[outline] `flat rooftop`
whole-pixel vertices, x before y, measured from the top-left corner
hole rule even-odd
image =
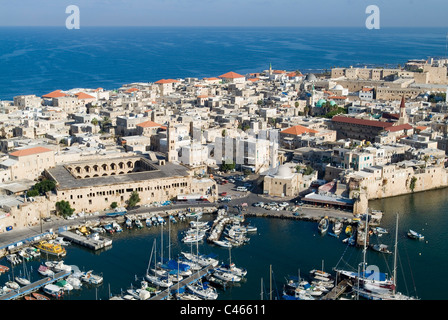
[[[158,162],[154,162],[146,160],[149,162],[155,167],[155,170],[114,175],[78,179],[73,176],[63,165],[59,165],[47,171],[56,182],[58,190],[64,190],[80,188],[96,187],[108,185],[117,185],[143,181],[147,180],[162,179],[174,177],[183,177],[188,176],[187,168],[177,164],[167,162],[163,165],[159,165]]]

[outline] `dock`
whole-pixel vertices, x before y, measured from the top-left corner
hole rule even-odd
[[[57,273],[52,277],[46,277],[30,284],[13,291],[7,293],[7,294],[0,296],[0,300],[13,300],[18,299],[28,294],[38,290],[48,284],[55,282],[68,276],[72,273],[70,272],[62,271]]]
[[[111,245],[112,245],[112,240],[104,237],[88,237],[83,235],[79,235],[70,231],[64,231],[59,233],[59,235],[74,243],[81,245],[90,249],[97,250],[102,249]]]
[[[336,286],[321,299],[322,300],[335,300],[340,297],[350,285],[350,282],[346,279],[338,283],[338,285]]]
[[[176,284],[162,291],[158,294],[150,298],[149,300],[164,300],[168,298],[168,297],[180,289],[183,288],[188,285],[197,281],[206,275],[212,270],[213,270],[213,266],[209,265],[188,277],[188,278],[184,279]]]

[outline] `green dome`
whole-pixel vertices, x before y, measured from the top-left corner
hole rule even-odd
[[[322,107],[322,105],[326,103],[326,100],[324,99],[320,99],[316,104],[317,107]]]
[[[335,103],[332,99],[330,102],[331,107],[332,106],[336,105],[336,101]]]

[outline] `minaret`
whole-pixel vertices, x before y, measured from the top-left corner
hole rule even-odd
[[[271,78],[272,74],[272,66],[270,62],[269,71],[269,75]]]
[[[408,123],[407,114],[406,115],[405,99],[403,95],[402,98],[400,106],[399,115],[399,119],[397,124],[399,125],[403,124]]]
[[[174,123],[170,121],[168,124],[167,133],[167,161],[170,162],[174,162],[178,160],[178,155],[176,151],[176,137],[175,130],[176,130],[173,124]]]

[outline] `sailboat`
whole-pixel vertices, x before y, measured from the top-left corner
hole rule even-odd
[[[396,291],[397,267],[397,261],[398,227],[398,215],[397,213],[396,224],[396,235],[394,253],[394,257],[393,282],[393,287],[392,291],[388,292],[380,293],[374,292],[370,292],[367,290],[360,288],[354,288],[360,295],[368,299],[375,300],[417,300],[415,297],[408,296]]]
[[[156,269],[157,271],[156,264],[156,259],[154,259],[154,275],[150,274],[149,269],[152,258],[153,252],[155,256],[156,242],[156,240],[154,240],[153,247],[151,253],[150,259],[148,265],[147,271],[145,276],[146,280],[155,285],[161,287],[167,288],[173,285],[173,282],[167,277],[158,276],[155,271]]]
[[[387,274],[379,272],[378,270],[374,270],[366,268],[367,264],[366,262],[367,240],[367,232],[364,232],[364,246],[363,253],[362,272],[358,271],[358,272],[349,271],[347,270],[335,269],[339,279],[344,278],[350,279],[354,285],[355,283],[359,290],[364,290],[368,292],[375,293],[379,293],[383,294],[392,292],[395,288],[394,280],[388,277]],[[366,224],[365,229],[368,230],[368,214],[366,217]]]

